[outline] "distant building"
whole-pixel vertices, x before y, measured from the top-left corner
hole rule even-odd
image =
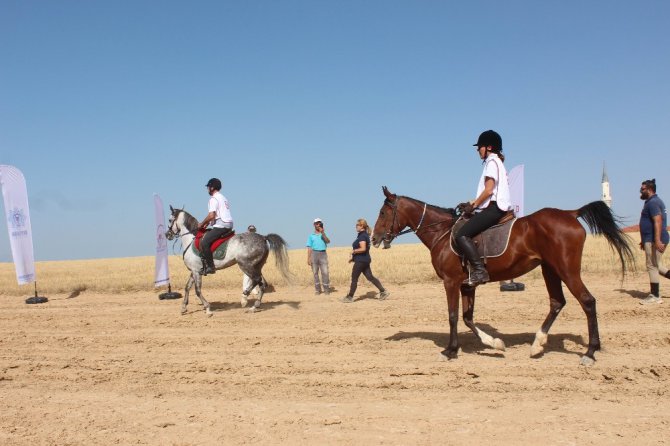
[[[601,185],[602,187],[602,193],[601,200],[609,207],[611,207],[612,199],[610,193],[610,186],[604,163],[603,164],[603,169]]]

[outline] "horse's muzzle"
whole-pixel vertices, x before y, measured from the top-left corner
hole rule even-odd
[[[371,240],[372,244],[375,248],[378,248],[383,242],[383,246],[382,249],[389,249],[391,246],[391,241],[394,239],[388,234],[386,234],[382,237],[376,237],[373,233],[373,236]]]

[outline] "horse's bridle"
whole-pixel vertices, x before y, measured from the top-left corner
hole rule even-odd
[[[391,201],[387,199],[384,204],[389,206],[393,211],[392,223],[388,231],[385,232],[382,238],[382,242],[390,244],[393,239],[399,236],[412,232],[417,233],[421,228],[424,219],[426,214],[427,205],[424,201],[424,206],[422,215],[416,229],[407,228],[394,233],[392,233],[394,226],[400,226],[397,222],[397,200]]]
[[[177,233],[173,231],[173,225],[175,224],[178,214],[172,216],[171,222],[165,235],[168,240],[172,240],[174,237],[175,241],[173,244],[173,251],[176,244],[177,240],[186,234]],[[195,237],[189,244],[186,248],[184,248],[182,253],[182,257],[184,257],[189,248],[195,240]],[[187,231],[188,234],[196,235],[195,231]]]
[[[422,215],[416,229],[409,228],[393,233],[393,227],[400,224],[396,224],[397,218],[397,198],[392,202],[388,199],[386,199],[384,204],[389,206],[393,211],[393,216],[392,223],[388,231],[385,232],[382,241],[386,245],[390,245],[393,239],[401,235],[412,232],[416,234],[422,227],[425,216],[426,215],[427,203],[423,202],[424,207]],[[436,245],[438,242],[451,232],[451,226],[437,239],[429,249],[431,252]],[[445,222],[445,220],[427,224],[423,229],[433,226],[438,226]],[[420,202],[419,200],[415,200]]]

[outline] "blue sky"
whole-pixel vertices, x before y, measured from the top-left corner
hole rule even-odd
[[[381,187],[439,205],[451,206],[473,197],[482,167],[472,146],[481,131],[491,128],[502,134],[508,168],[525,163],[527,213],[544,207],[575,208],[599,198],[602,166],[606,162],[616,212],[636,224],[641,206],[638,191],[641,180],[656,177],[660,196],[669,200],[668,147],[670,88],[670,4],[666,1],[613,2],[457,1],[118,1],[108,2],[4,0],[0,1],[0,161],[20,168],[27,179],[36,261],[136,256],[154,254],[153,192],[202,219],[206,212],[205,182],[211,177],[221,177],[238,230],[255,223],[261,233],[276,232],[294,248],[303,248],[314,217],[321,217],[335,246],[346,246],[355,238],[354,223],[360,216],[374,222],[382,201]],[[0,238],[0,261],[11,261],[5,217]]]

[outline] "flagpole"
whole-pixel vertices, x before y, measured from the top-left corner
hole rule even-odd
[[[180,293],[172,291],[170,282],[168,262],[168,255],[167,242],[165,236],[165,229],[163,205],[159,195],[154,193],[154,204],[156,231],[156,239],[157,243],[156,250],[156,262],[155,279],[154,283],[156,287],[163,286],[166,282],[168,286],[168,291],[158,295],[160,300],[173,299],[178,299],[182,297]]]

